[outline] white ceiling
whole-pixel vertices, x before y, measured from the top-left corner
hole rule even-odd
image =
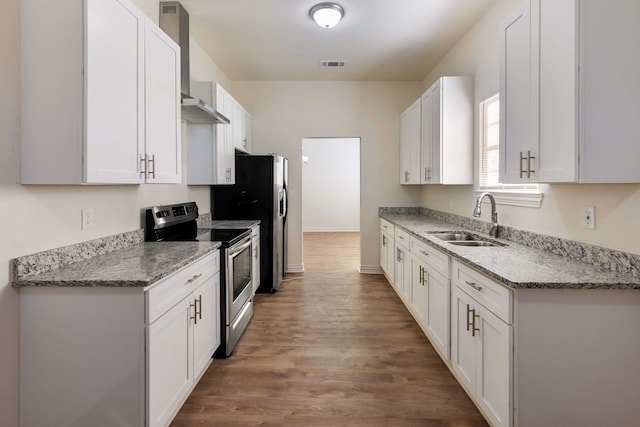
[[[322,29],[307,15],[310,8],[321,0],[182,0],[181,2],[190,15],[190,33],[230,80],[327,80],[422,81],[434,66],[495,0],[335,0],[345,9],[345,17],[332,29]],[[320,60],[347,61],[344,68],[320,68]]]

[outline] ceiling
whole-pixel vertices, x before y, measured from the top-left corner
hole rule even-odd
[[[230,80],[298,80],[421,81],[448,51],[495,0],[335,0],[346,10],[343,19],[332,29],[320,28],[308,15],[310,7],[322,1],[316,0],[180,0],[190,16],[190,34]],[[345,66],[340,68],[321,68],[321,60],[346,61]]]

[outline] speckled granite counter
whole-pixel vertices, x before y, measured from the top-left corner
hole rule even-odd
[[[220,247],[220,242],[141,242],[93,256],[51,269],[38,270],[38,260],[47,259],[46,253],[36,254],[14,260],[14,273],[13,286],[21,287],[30,286],[104,287],[143,287],[148,286]],[[26,269],[24,262],[28,259],[31,265]],[[72,251],[74,246],[69,246],[67,251]]]
[[[474,224],[472,219],[464,219],[470,223],[461,226],[458,221],[448,223],[435,215],[425,215],[423,211],[408,211],[397,210],[381,208],[379,216],[400,227],[430,245],[448,254],[472,268],[513,289],[532,288],[561,289],[640,289],[640,277],[636,268],[640,257],[632,254],[608,254],[606,249],[592,250],[594,258],[610,256],[621,260],[622,266],[616,265],[617,272],[601,266],[559,255],[550,251],[536,248],[501,238],[496,240],[507,245],[502,247],[471,247],[455,246],[430,235],[430,233],[441,231],[469,231],[479,234],[483,234],[478,228],[488,223]],[[504,235],[514,236],[514,230],[506,228]],[[565,242],[569,245],[580,246],[575,242]],[[578,247],[577,251],[589,252]],[[602,261],[613,264],[609,259]],[[485,233],[483,237],[490,238]]]

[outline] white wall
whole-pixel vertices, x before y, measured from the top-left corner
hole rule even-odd
[[[303,162],[302,167],[302,210],[303,232],[356,232],[360,230],[360,140],[356,138],[303,138],[302,143]]]
[[[560,185],[543,185],[544,199],[540,209],[499,205],[498,210],[500,223],[540,233],[584,242],[633,253],[640,254],[640,225],[636,220],[640,214],[640,184],[608,184],[604,185],[565,184]],[[498,25],[522,2],[519,0],[498,0],[494,5],[438,64],[423,81],[423,89],[428,88],[440,75],[475,75],[475,103],[499,90],[499,48]],[[465,216],[471,217],[476,196],[471,186],[425,186],[422,190],[422,206]],[[581,210],[582,206],[596,206],[596,230],[589,230],[581,227]],[[477,105],[475,122],[477,126]],[[489,221],[484,213],[483,219]],[[639,159],[628,159],[635,162]]]
[[[232,94],[252,115],[254,152],[258,154],[277,151],[289,159],[289,214],[289,271],[299,271],[302,267],[302,222],[301,181],[302,177],[301,158],[302,154],[300,141],[304,138],[323,137],[361,137],[361,212],[360,216],[361,236],[361,268],[365,270],[378,267],[378,206],[415,206],[419,204],[419,188],[400,186],[397,178],[398,172],[399,114],[420,94],[420,82],[383,82],[289,81],[266,82],[254,81],[234,81],[231,86]]]
[[[16,257],[79,242],[141,228],[140,213],[142,208],[159,204],[194,200],[207,211],[210,203],[208,187],[189,187],[183,185],[97,186],[19,186],[20,142],[20,107],[19,0],[3,1],[3,12],[0,16],[0,224],[7,228],[0,238],[0,334],[0,426],[12,427],[18,425],[19,315],[19,292],[10,286],[10,260]],[[192,70],[201,80],[219,80],[228,85],[229,81],[206,56],[199,55],[199,50],[196,46]],[[158,0],[133,0],[154,22],[158,22]],[[95,228],[80,230],[80,214],[83,207],[94,208]],[[183,160],[187,155],[183,149]]]

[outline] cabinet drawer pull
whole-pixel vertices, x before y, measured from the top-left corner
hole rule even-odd
[[[473,288],[478,291],[482,291],[483,287],[479,286],[475,283],[473,282],[465,281],[465,283]]]
[[[421,250],[420,249],[420,253],[426,256],[429,256],[430,254],[428,252]]]
[[[200,295],[195,302],[197,303],[197,307],[196,312],[197,315],[199,320],[203,319],[202,318],[202,295]]]
[[[185,285],[191,284],[192,283],[199,279],[202,275],[202,273],[194,275],[192,278],[191,278],[186,281]]]

